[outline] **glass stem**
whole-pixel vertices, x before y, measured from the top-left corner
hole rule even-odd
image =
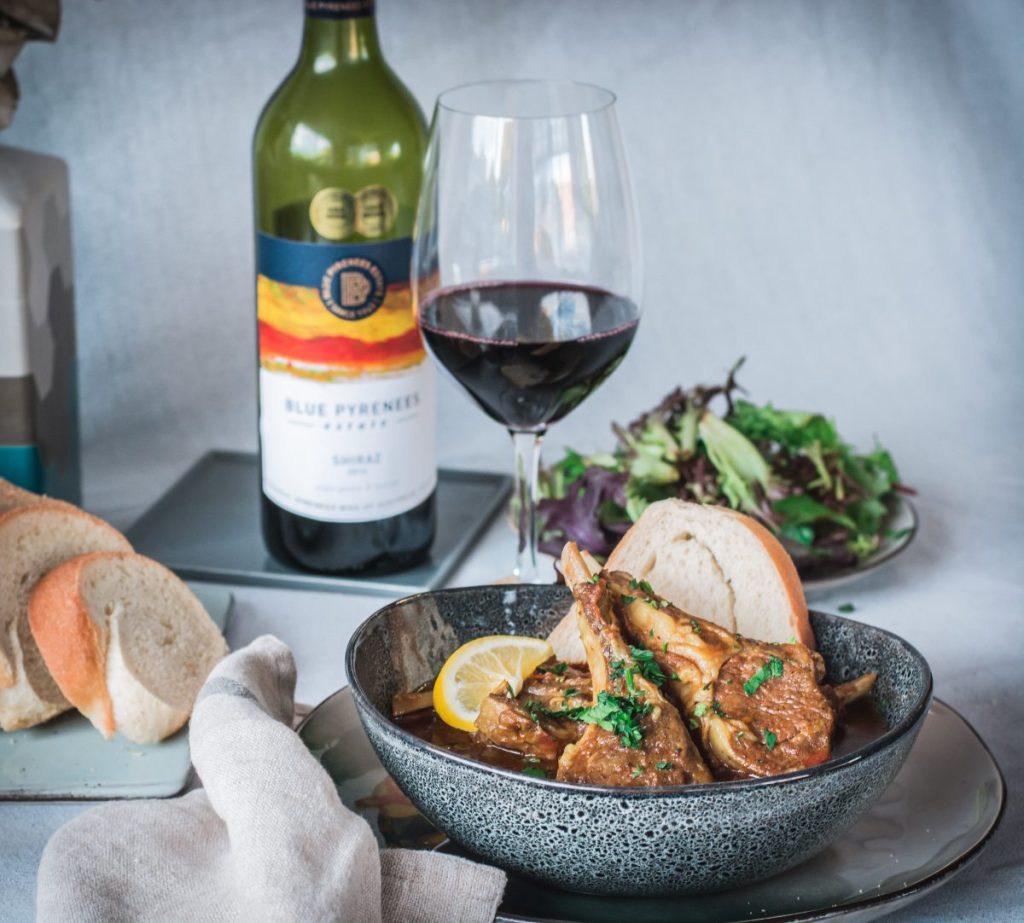
[[[524,432],[510,431],[515,451],[515,476],[514,497],[517,514],[518,536],[517,559],[514,574],[519,583],[536,583],[539,579],[537,560],[537,526],[536,507],[541,444],[544,432]]]

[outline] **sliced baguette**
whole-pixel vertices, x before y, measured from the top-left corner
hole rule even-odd
[[[101,552],[76,557],[50,572],[34,589],[29,605],[30,626],[47,666],[65,696],[109,739],[117,731],[136,743],[154,743],[174,733],[188,721],[197,693],[215,664],[228,652],[226,642],[195,595],[176,575],[155,561],[131,552]]]
[[[586,654],[578,629],[576,607],[575,603],[548,637],[557,658],[562,661],[581,666],[587,662]],[[574,543],[568,543],[562,555],[563,573],[567,583],[570,587],[577,581],[600,571],[600,564],[586,551],[579,552]]]
[[[793,562],[777,538],[751,517],[725,508],[669,499],[650,505],[610,554],[605,569],[622,571],[649,582],[654,592],[682,609],[746,637],[767,642],[795,639],[811,648],[815,646],[802,587]],[[575,613],[568,614],[552,633],[566,651],[574,651],[570,637],[575,625]]]
[[[3,495],[8,507],[0,515],[0,725],[6,732],[31,727],[67,710],[70,706],[47,671],[28,624],[27,606],[32,589],[42,576],[68,559],[84,552],[103,550],[131,550],[128,541],[108,524],[66,503],[44,499],[12,487],[4,482]]]
[[[16,507],[31,505],[46,502],[47,498],[24,489],[0,477],[0,514]]]

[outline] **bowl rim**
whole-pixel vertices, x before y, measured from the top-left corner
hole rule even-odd
[[[558,791],[569,791],[610,797],[655,798],[749,791],[781,785],[790,785],[828,774],[860,762],[893,744],[908,733],[924,719],[933,696],[933,676],[928,662],[916,647],[892,631],[832,613],[809,609],[809,615],[880,632],[904,647],[923,670],[924,683],[920,694],[903,719],[883,734],[851,752],[814,766],[772,776],[679,785],[633,787],[575,783],[526,775],[511,769],[493,766],[437,746],[403,729],[376,708],[363,690],[354,668],[356,649],[371,623],[397,607],[428,598],[484,591],[507,592],[512,589],[534,592],[560,590],[571,593],[567,587],[556,584],[484,584],[471,586],[439,588],[402,597],[379,608],[362,622],[351,635],[345,652],[345,669],[361,721],[365,711],[378,717],[388,733],[396,736],[410,746],[488,776],[495,775],[528,785]]]

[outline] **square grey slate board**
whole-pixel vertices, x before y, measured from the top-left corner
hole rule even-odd
[[[155,798],[175,796],[186,787],[191,769],[187,727],[161,743],[150,745],[135,744],[118,734],[110,741],[105,740],[84,716],[73,709],[47,723],[27,730],[0,734],[0,800],[82,800],[124,798]],[[231,593],[225,588],[191,586],[221,632],[225,631],[233,601]]]
[[[260,524],[260,493],[257,455],[247,453],[215,451],[203,457],[125,533],[137,551],[159,560],[184,578],[240,584],[326,591],[373,593],[392,596],[422,592],[441,585],[494,514],[502,507],[511,490],[511,478],[500,474],[440,470],[437,493],[437,532],[428,561],[408,571],[380,576],[326,576],[283,567],[270,557],[264,547]]]

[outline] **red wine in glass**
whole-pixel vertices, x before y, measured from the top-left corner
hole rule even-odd
[[[542,282],[494,282],[437,289],[420,307],[420,324],[427,346],[438,361],[470,394],[485,412],[514,431],[541,431],[573,410],[614,371],[628,350],[636,331],[639,315],[637,305],[629,299],[597,288],[571,284]]]
[[[515,454],[512,509],[516,511],[518,541],[514,577],[523,584],[546,579],[537,564],[537,505],[541,442],[549,426],[567,415],[613,372],[634,339],[640,312],[642,277],[637,221],[613,93],[601,87],[561,80],[497,80],[458,87],[441,94],[435,107],[413,237],[411,288],[420,329],[432,355],[488,415],[509,429]]]

